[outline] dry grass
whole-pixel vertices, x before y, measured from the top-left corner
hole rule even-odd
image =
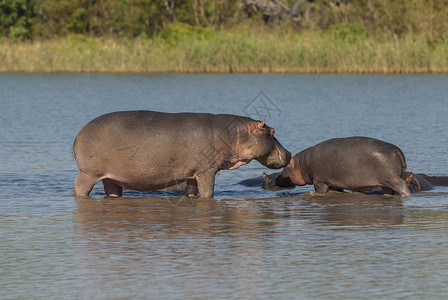
[[[16,43],[5,40],[0,42],[0,72],[186,72],[241,73],[407,73],[448,72],[448,42],[443,40],[431,45],[424,36],[410,36],[399,39],[391,37],[370,37],[338,39],[328,33],[310,32],[299,34],[283,34],[268,32],[227,31],[214,33],[204,36],[187,36],[174,41],[158,38],[117,39],[111,38],[88,38],[81,36],[72,36],[52,40]]]

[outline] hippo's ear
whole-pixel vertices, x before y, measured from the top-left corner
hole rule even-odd
[[[264,179],[267,177],[267,174],[264,172],[263,171],[262,176]]]
[[[407,186],[410,187],[412,183],[414,175],[413,172],[410,172],[406,180]]]
[[[291,158],[289,164],[290,166],[294,167],[294,158]]]
[[[258,123],[257,126],[258,124],[258,128],[264,128],[265,124],[265,120],[263,120],[263,121]]]

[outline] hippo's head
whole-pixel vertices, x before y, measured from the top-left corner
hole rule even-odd
[[[283,187],[294,185],[297,185],[302,186],[306,184],[303,178],[301,173],[297,155],[290,159],[288,166],[284,167],[284,168],[280,174],[275,180],[276,184]]]
[[[263,189],[272,190],[289,189],[293,188],[296,186],[292,184],[291,184],[283,186],[279,186],[276,184],[276,180],[279,176],[280,178],[280,172],[278,172],[270,174],[269,175],[264,172],[262,174],[263,182],[261,186]]]
[[[281,168],[287,165],[291,157],[291,153],[283,147],[280,143],[274,136],[275,130],[266,125],[264,121],[260,122],[252,123],[252,127],[249,131],[250,133],[248,138],[245,143],[246,151],[250,151],[251,156],[265,166],[272,169],[276,169]]]
[[[418,192],[427,190],[431,190],[433,187],[431,183],[418,174],[414,174],[413,172],[403,171],[402,174],[402,179],[405,180],[408,187],[411,192]]]
[[[225,123],[228,119],[228,115],[217,115],[222,119],[215,124],[226,124],[224,129],[219,132],[218,136],[221,143],[215,145],[216,152],[222,156],[217,161],[217,165],[224,169],[234,170],[240,166],[244,165],[255,159],[268,168],[276,169],[281,168],[287,165],[291,156],[290,152],[284,148],[274,136],[275,130],[267,126],[264,121],[258,121],[245,117],[235,117],[229,125]]]
[[[277,187],[275,184],[275,180],[279,175],[280,177],[280,172],[277,172],[270,174],[269,175],[264,172],[262,174],[263,181],[262,186],[263,189],[276,189]]]

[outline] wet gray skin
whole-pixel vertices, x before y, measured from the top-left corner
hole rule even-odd
[[[412,172],[404,171],[402,175],[402,179],[405,180],[411,192],[416,192],[425,191],[433,189],[433,185],[422,176],[420,175],[426,175],[424,174],[415,174]]]
[[[275,181],[276,186],[285,187],[293,185],[314,185],[316,192],[325,193],[330,189],[339,191],[346,190],[358,191],[360,192],[380,189],[386,194],[391,194],[395,192],[403,196],[410,196],[410,191],[406,183],[402,178],[403,172],[406,168],[405,158],[401,150],[395,145],[379,140],[366,137],[333,138],[301,151],[294,156]]]
[[[233,170],[255,159],[268,168],[277,169],[286,166],[291,156],[290,152],[286,150],[274,136],[275,130],[265,125],[265,121],[257,121],[250,118],[232,115],[219,115],[203,113],[163,113],[151,111],[126,111],[112,113],[101,116],[88,123],[77,135],[73,147],[79,171],[75,183],[75,195],[80,196],[88,196],[93,187],[98,181],[102,180],[106,194],[110,196],[121,196],[123,188],[140,191],[158,190],[184,182],[187,182],[186,195],[198,194],[202,197],[213,197],[215,176],[220,170]]]
[[[406,181],[409,188],[411,192],[416,192],[432,190],[434,186],[448,186],[448,176],[431,176],[421,173],[416,174],[412,172],[403,171],[402,179]]]
[[[405,180],[411,193],[432,190],[436,186],[448,186],[448,176],[431,176],[426,174],[420,173],[416,174],[408,171],[404,171],[402,175],[402,179]],[[276,185],[276,180],[279,175],[280,177],[280,172],[276,172],[268,175],[264,172],[261,177],[257,177],[244,180],[238,183],[243,185],[250,186],[260,186],[264,189],[270,190],[274,190],[287,189],[293,188],[297,185],[290,183],[288,185],[287,181],[284,181],[286,184],[282,187]]]
[[[423,179],[430,183],[433,186],[448,186],[448,176],[435,176],[419,173],[413,175],[419,176]]]
[[[287,187],[281,187],[276,185],[275,182],[276,178],[280,175],[280,172],[276,172],[268,175],[264,172],[263,171],[262,176],[246,179],[239,182],[237,183],[248,187],[261,187],[264,189],[269,190],[273,190],[290,189],[295,187],[295,185],[291,185]]]

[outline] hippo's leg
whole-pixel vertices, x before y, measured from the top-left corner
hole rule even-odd
[[[314,188],[317,193],[327,193],[329,189],[329,187],[326,183],[319,181],[313,181]]]
[[[186,183],[186,195],[189,196],[194,196],[198,194],[198,188],[196,179],[192,178],[193,179],[188,179]]]
[[[388,195],[394,195],[395,191],[393,189],[386,187],[381,187],[381,189],[383,192],[383,194]]]
[[[409,189],[405,181],[399,177],[396,177],[393,179],[388,183],[384,185],[383,191],[386,195],[390,193],[390,189],[396,192],[402,196],[411,196],[410,190]]]
[[[89,175],[80,171],[79,171],[74,183],[75,191],[75,195],[78,196],[88,196],[96,183],[98,182],[99,178],[94,176]]]
[[[197,176],[196,181],[197,179],[197,185],[200,196],[201,197],[205,198],[209,198],[213,197],[214,193],[215,173],[209,172],[205,173],[203,173]]]
[[[114,197],[118,197],[122,196],[122,192],[123,188],[111,180],[106,178],[102,180],[104,188],[104,190],[107,195],[107,196]]]

